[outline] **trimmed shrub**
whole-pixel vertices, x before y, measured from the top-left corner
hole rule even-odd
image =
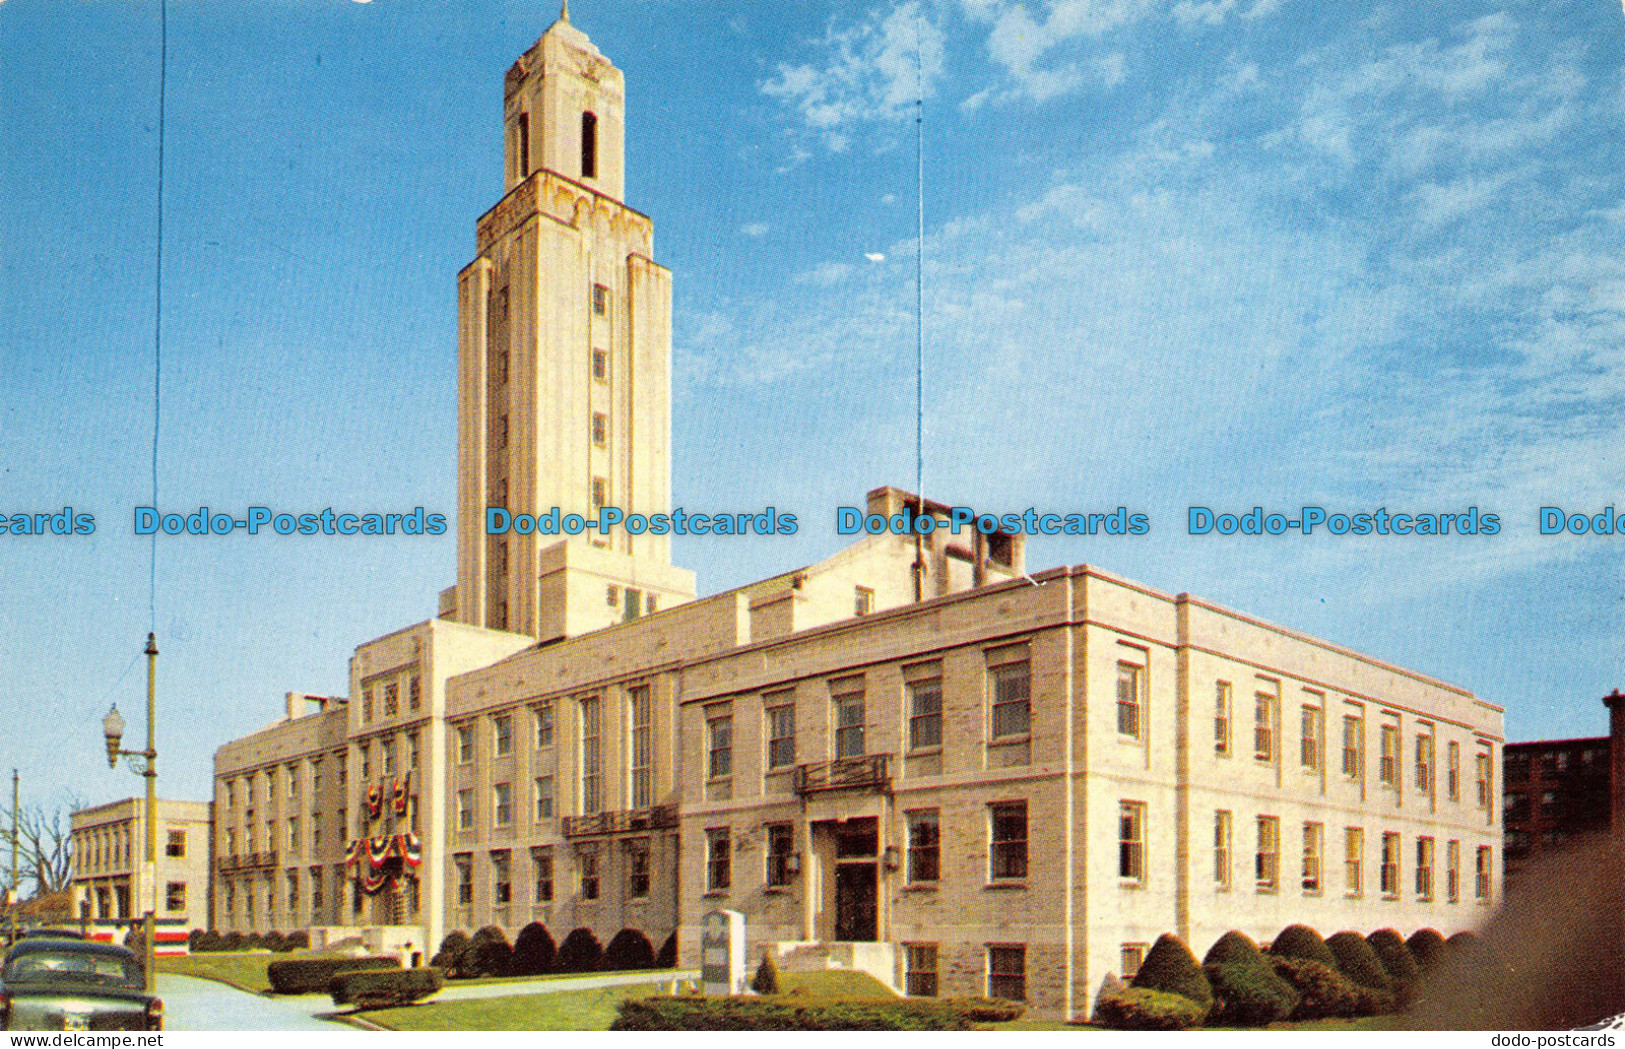
[[[1417,931],[1405,942],[1424,977],[1436,971],[1447,959],[1448,948],[1445,940],[1439,932],[1431,928],[1425,928]]]
[[[1336,969],[1356,985],[1378,991],[1391,992],[1393,983],[1382,963],[1364,937],[1353,931],[1343,931],[1326,940],[1326,945],[1336,959]]]
[[[471,939],[463,967],[467,977],[499,977],[511,975],[513,954],[512,949],[501,927],[489,925],[478,930]]]
[[[660,969],[675,968],[678,964],[678,949],[677,934],[675,929],[663,943],[656,956],[654,967]]]
[[[449,979],[463,978],[468,975],[465,971],[466,960],[469,952],[470,942],[466,934],[459,931],[454,931],[444,937],[439,949],[431,960],[431,965],[439,970]]]
[[[653,968],[655,954],[649,940],[641,931],[624,927],[611,941],[604,953],[602,968],[607,971],[633,970]]]
[[[751,984],[751,989],[762,995],[776,995],[781,992],[778,969],[772,953],[764,951],[762,957]]]
[[[1180,994],[1200,1006],[1205,1014],[1213,1005],[1213,991],[1204,973],[1187,946],[1178,936],[1165,933],[1159,937],[1141,964],[1132,982],[1132,987]]]
[[[286,949],[290,951],[297,950],[307,950],[310,946],[309,932],[301,930],[289,934],[285,939]]]
[[[1009,1022],[1019,1018],[1025,1012],[1025,1004],[1004,999],[976,997],[974,998],[950,998],[941,1000],[966,1019],[975,1023],[994,1023]]]
[[[1313,961],[1335,971],[1337,960],[1324,941],[1314,929],[1302,924],[1289,925],[1278,935],[1270,947],[1270,954],[1278,957],[1295,958]]]
[[[1207,1014],[1207,1009],[1180,994],[1139,987],[1130,987],[1120,992],[1098,998],[1092,1019],[1094,1023],[1118,1030],[1184,1030],[1198,1026]]]
[[[621,1003],[611,1030],[628,1031],[825,1031],[850,1030],[906,1031],[972,1030],[978,1025],[972,1014],[1008,1016],[1010,1011],[980,999],[963,1006],[954,1000],[908,999],[797,1000],[792,996],[769,998],[683,996],[629,999]],[[1194,1009],[1190,1002],[1171,995],[1164,996]]]
[[[1404,1009],[1413,999],[1422,974],[1405,942],[1392,928],[1374,931],[1366,939],[1391,979],[1398,1006]]]
[[[1269,966],[1257,944],[1249,937],[1238,931],[1233,930],[1224,934],[1209,950],[1203,960],[1204,967],[1214,965],[1243,964],[1268,969]]]
[[[269,963],[267,974],[273,990],[280,994],[302,994],[327,992],[334,977],[342,973],[376,970],[400,970],[399,962],[395,957],[372,956],[357,958],[304,958]]]
[[[261,941],[261,946],[275,953],[279,953],[287,950],[285,937],[280,932],[273,930],[265,934]]]
[[[363,971],[340,973],[330,980],[329,991],[335,1005],[366,1009],[390,1008],[411,1005],[436,993],[443,988],[444,981],[440,972],[432,967],[389,971]]]
[[[1290,1016],[1299,1003],[1299,996],[1290,984],[1279,976],[1260,954],[1257,964],[1242,961],[1231,961],[1203,966],[1215,997],[1215,1004],[1206,1021],[1209,1026],[1263,1026]]]
[[[1290,984],[1299,996],[1299,1002],[1290,1015],[1292,1020],[1308,1020],[1366,1015],[1377,1004],[1365,996],[1373,992],[1363,992],[1333,968],[1316,961],[1296,957],[1274,956],[1271,960],[1278,975]]]
[[[557,951],[556,970],[563,973],[584,973],[601,971],[604,956],[602,947],[589,928],[579,927],[570,932]]]
[[[1447,947],[1453,956],[1469,953],[1479,945],[1479,940],[1476,934],[1470,931],[1461,931],[1449,937],[1446,942]]]
[[[512,970],[515,975],[539,975],[551,972],[554,968],[557,951],[555,942],[543,924],[533,922],[526,925],[520,932],[514,943]]]
[[[235,952],[247,949],[246,939],[242,933],[234,931],[227,934],[221,939],[220,950]]]

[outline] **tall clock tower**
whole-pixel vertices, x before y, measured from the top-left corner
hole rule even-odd
[[[670,565],[669,537],[614,530],[608,535],[486,534],[487,507],[540,517],[554,510],[591,518],[602,505],[645,516],[670,512],[670,444],[671,276],[652,259],[652,221],[624,204],[624,77],[568,19],[568,8],[507,73],[505,81],[505,197],[477,222],[477,258],[459,274],[459,452],[458,581],[444,597],[442,612],[462,622],[551,640],[586,632],[693,599],[694,574]]]

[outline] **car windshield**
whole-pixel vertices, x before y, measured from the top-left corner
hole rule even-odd
[[[126,959],[113,955],[79,951],[63,950],[59,951],[33,951],[11,957],[2,975],[5,982],[14,984],[60,982],[73,982],[141,989],[145,985],[139,964],[132,959]]]

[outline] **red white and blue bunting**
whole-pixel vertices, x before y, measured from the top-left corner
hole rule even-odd
[[[403,875],[415,872],[422,862],[422,845],[416,834],[406,833],[397,835],[358,839],[350,843],[346,851],[346,865],[353,870],[352,876],[357,880],[365,893],[372,895]]]

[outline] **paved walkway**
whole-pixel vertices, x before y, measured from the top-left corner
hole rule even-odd
[[[318,1018],[320,1014],[333,1013],[334,1007],[330,997],[313,995],[284,998],[272,998],[251,994],[216,981],[164,973],[158,975],[158,992],[165,1005],[165,1025],[167,1030],[188,1031],[329,1031],[351,1029],[346,1025]]]
[[[609,987],[669,982],[673,980],[699,980],[699,970],[650,973],[635,972],[607,975],[566,978],[549,978],[468,986],[460,986],[451,981],[432,1001],[456,1001],[571,992]]]
[[[160,972],[158,991],[165,1004],[167,1029],[178,1031],[327,1031],[355,1029],[340,1021],[325,1018],[337,1012],[330,997],[319,994],[278,997],[251,994],[215,981]],[[699,979],[698,971],[685,970],[676,972],[628,973],[550,979],[546,978],[471,986],[450,984],[430,1001],[457,1001],[574,992],[609,987]]]

